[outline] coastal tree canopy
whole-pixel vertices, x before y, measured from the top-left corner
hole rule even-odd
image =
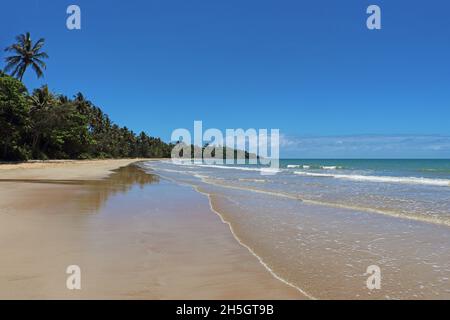
[[[33,69],[38,77],[42,77],[47,64],[42,60],[48,58],[47,52],[42,51],[45,41],[42,37],[34,44],[29,32],[16,36],[16,42],[4,50],[13,55],[5,57],[6,64],[4,71],[0,71],[0,160],[7,161],[38,159],[76,159],[101,158],[170,157],[172,146],[157,138],[150,137],[144,131],[137,135],[126,127],[121,127],[113,123],[105,113],[79,92],[71,99],[64,95],[54,93],[45,85],[34,90],[29,94],[21,79],[29,66]],[[10,72],[10,76],[5,73]]]
[[[28,94],[24,85],[19,81],[11,77],[1,74],[0,79],[0,158],[4,160],[22,160],[28,158],[28,149],[25,145],[25,139],[29,124],[29,111]]]
[[[144,131],[137,135],[126,127],[121,127],[113,123],[101,109],[85,98],[82,93],[77,93],[72,100],[66,96],[52,93],[47,86],[36,89],[30,95],[22,82],[3,73],[0,77],[0,160],[6,161],[36,159],[77,159],[100,158],[170,157],[172,145],[164,142],[158,138],[150,137]]]

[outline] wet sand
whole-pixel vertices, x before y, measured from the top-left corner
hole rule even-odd
[[[105,160],[101,161],[79,161],[9,165],[0,165],[0,299],[7,299],[260,299],[301,299],[305,298],[299,291],[274,278],[247,249],[238,243],[228,228],[211,209],[208,198],[187,187],[144,173],[133,165],[110,172],[137,160]],[[66,288],[66,268],[70,265],[78,265],[81,269],[82,289],[71,291]]]
[[[197,170],[191,166],[185,167],[175,166],[169,163],[154,162],[143,164],[160,176],[192,187],[200,192],[209,196],[212,208],[225,222],[229,223],[237,240],[246,246],[279,278],[295,286],[308,297],[319,299],[449,299],[450,295],[449,283],[450,273],[450,230],[447,226],[368,212],[311,203],[277,193],[269,192],[261,187],[247,188],[234,184],[236,176],[226,179],[227,171],[214,178],[214,173]],[[375,289],[367,285],[374,267],[379,269],[380,288]]]
[[[236,193],[232,195],[215,194],[211,196],[214,209],[220,212],[225,220],[231,223],[238,238],[249,246],[277,275],[295,285],[308,295],[317,299],[443,299],[448,300],[450,296],[449,283],[450,231],[448,227],[369,213],[311,205],[292,200],[281,200],[274,197],[268,200],[266,195],[255,197]],[[381,274],[380,290],[370,290],[365,286],[369,275],[365,272],[369,266],[379,266]],[[276,216],[277,221],[273,221],[273,210],[260,210],[266,205],[278,209]],[[237,201],[241,197],[246,201]],[[244,208],[241,203],[247,204]]]

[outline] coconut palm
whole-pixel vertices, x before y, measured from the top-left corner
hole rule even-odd
[[[51,93],[47,85],[45,85],[40,88],[34,90],[32,95],[30,97],[31,106],[31,110],[47,108],[54,104],[57,99],[53,93]]]
[[[47,54],[41,50],[45,42],[43,38],[39,39],[36,43],[33,44],[29,31],[25,34],[21,34],[16,37],[16,43],[6,48],[5,51],[13,53],[14,54],[6,58],[6,67],[4,68],[4,72],[11,72],[11,76],[16,77],[20,80],[22,80],[24,74],[29,66],[31,66],[35,72],[38,78],[43,77],[43,69],[46,69],[46,64],[42,59],[48,58]]]
[[[40,147],[40,143],[45,132],[48,131],[49,126],[48,122],[50,117],[52,117],[54,113],[53,109],[56,104],[57,100],[56,96],[50,91],[47,85],[45,85],[40,88],[35,89],[29,99],[30,101],[30,110],[29,114],[32,121],[31,121],[29,129],[29,133],[31,137],[31,148],[33,157],[39,158],[41,156],[39,153]]]

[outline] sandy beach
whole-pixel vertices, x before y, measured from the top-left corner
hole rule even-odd
[[[446,299],[448,295],[448,260],[450,232],[447,226],[368,212],[311,203],[265,190],[280,178],[286,180],[290,176],[271,177],[271,184],[253,172],[215,168],[179,166],[167,161],[150,161],[142,159],[58,161],[0,165],[0,299],[420,299]],[[371,265],[381,266],[383,279],[381,290],[369,290],[366,286],[366,268]],[[81,290],[67,290],[67,266],[78,265],[81,270]],[[305,188],[314,188],[313,184],[305,182]],[[249,181],[255,184],[246,188]]]
[[[145,173],[131,164],[138,160],[69,161],[38,162],[22,164],[0,165],[0,299],[257,299],[305,299],[299,291],[273,277],[251,252],[237,242],[229,228],[211,208],[207,197],[190,188]],[[81,268],[82,290],[67,290],[66,285],[66,268],[70,265],[77,265]]]

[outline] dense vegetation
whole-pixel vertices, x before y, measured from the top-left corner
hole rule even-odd
[[[144,131],[137,135],[126,127],[120,127],[112,122],[102,110],[84,97],[82,93],[78,93],[71,99],[64,95],[52,93],[46,85],[34,90],[30,93],[22,82],[23,77],[29,67],[34,71],[38,78],[42,77],[47,64],[42,60],[49,58],[48,54],[42,50],[45,43],[43,37],[33,44],[30,33],[26,33],[16,37],[16,42],[4,50],[12,55],[6,57],[4,72],[0,71],[0,161],[20,161],[34,159],[78,159],[101,158],[170,158],[174,144],[168,144],[157,138],[150,137]],[[226,159],[228,150],[235,158],[246,159],[258,157],[245,151],[223,148],[223,159]],[[214,157],[216,152],[207,150],[208,144],[202,147],[190,145],[191,157],[201,157],[204,153]],[[183,144],[177,144],[179,156],[183,155]]]
[[[119,158],[130,157],[170,157],[172,145],[165,143],[158,138],[149,137],[146,133],[142,132],[138,135],[125,127],[120,127],[112,122],[104,112],[89,101],[80,92],[72,99],[62,95],[53,94],[46,86],[34,90],[31,95],[20,81],[4,74],[0,74],[0,160],[56,159]]]
[[[71,99],[66,96],[50,92],[46,85],[36,89],[30,94],[21,80],[29,65],[34,70],[37,76],[41,77],[46,66],[42,59],[49,58],[47,54],[41,51],[44,44],[44,39],[40,39],[33,45],[29,33],[16,37],[17,43],[5,49],[14,54],[6,58],[5,72],[10,71],[11,77],[0,71],[0,160],[7,161],[37,159],[86,159],[90,158],[169,157],[173,146],[162,141],[158,138],[149,137],[144,131],[137,135],[126,127],[120,127],[112,122],[102,110],[84,97],[80,92]]]

